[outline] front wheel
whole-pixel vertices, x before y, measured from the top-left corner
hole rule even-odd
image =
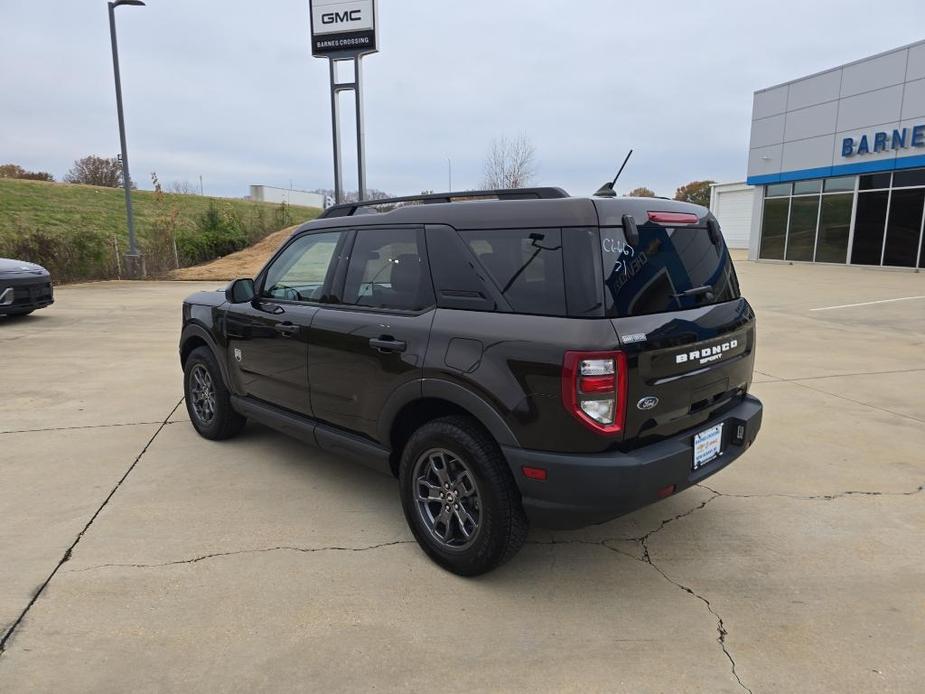
[[[236,435],[244,426],[246,419],[232,408],[230,394],[224,383],[219,365],[210,349],[206,347],[197,347],[188,357],[184,366],[184,389],[186,406],[191,422],[199,434],[205,438],[213,440],[223,440]]]
[[[511,558],[525,542],[528,526],[515,482],[496,442],[475,422],[465,417],[447,417],[430,422],[416,431],[406,445],[402,454],[399,474],[402,505],[406,519],[419,545],[437,564],[458,575],[472,576],[488,572]]]

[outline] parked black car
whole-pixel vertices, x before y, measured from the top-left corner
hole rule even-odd
[[[755,314],[740,292],[734,268],[717,223],[706,208],[668,200],[603,197],[576,198],[555,187],[508,191],[453,193],[376,202],[394,209],[376,215],[359,203],[328,208],[319,220],[301,226],[255,278],[234,280],[224,292],[197,293],[184,302],[180,352],[188,411],[196,431],[210,440],[232,437],[250,418],[336,453],[348,454],[398,477],[404,514],[420,546],[436,563],[465,576],[487,571],[511,557],[525,541],[528,524],[565,529],[603,522],[683,490],[724,468],[752,444],[761,424],[762,404],[749,394],[755,351]]]
[[[10,259],[0,258],[0,315],[26,315],[37,309],[45,307],[53,303],[53,290],[51,277],[46,269],[33,263]]]

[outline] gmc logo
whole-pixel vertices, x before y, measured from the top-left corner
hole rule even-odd
[[[357,9],[357,10],[338,12],[331,12],[322,14],[321,17],[322,24],[326,25],[339,23],[361,21],[361,10]]]

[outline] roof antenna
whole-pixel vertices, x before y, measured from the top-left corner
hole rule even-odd
[[[594,196],[605,197],[616,197],[617,195],[614,189],[615,183],[619,178],[629,159],[633,152],[633,149],[630,149],[624,161],[616,175],[613,181],[605,182],[594,194]]]

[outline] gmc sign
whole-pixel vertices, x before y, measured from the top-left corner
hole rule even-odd
[[[311,29],[312,37],[312,54],[316,57],[347,57],[374,52],[378,49],[376,38],[376,0],[310,0]]]

